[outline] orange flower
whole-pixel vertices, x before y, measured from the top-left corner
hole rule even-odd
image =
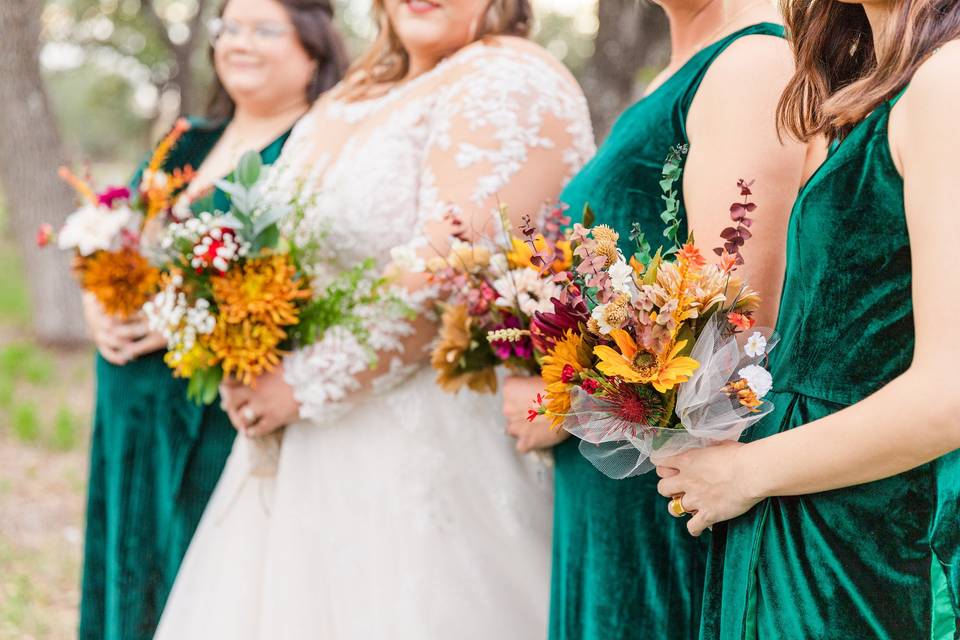
[[[724,249],[719,258],[719,266],[721,271],[725,274],[730,273],[736,265],[737,260],[737,256],[729,253]]]
[[[211,281],[214,298],[221,316],[229,323],[238,323],[248,318],[260,323],[282,326],[296,324],[298,320],[298,303],[309,298],[311,294],[310,290],[301,279],[297,278],[296,271],[286,255],[272,255],[265,257],[252,259],[227,271],[224,275],[213,277]]]
[[[256,377],[275,368],[280,363],[281,351],[278,346],[288,336],[282,327],[294,325],[299,321],[299,304],[311,296],[310,288],[296,275],[296,271],[286,255],[273,255],[252,259],[211,280],[214,300],[218,310],[217,324],[209,339],[209,348],[221,362],[225,374],[233,376],[250,385]]]
[[[252,385],[257,377],[276,368],[280,363],[282,352],[279,348],[281,341],[287,337],[283,329],[270,323],[260,323],[247,318],[238,323],[230,323],[221,315],[213,332],[208,339],[208,346],[220,363],[225,375],[234,377],[247,385]]]
[[[755,324],[755,319],[750,315],[734,312],[733,312],[728,314],[727,318],[730,323],[739,330],[746,331],[752,328]]]
[[[608,346],[601,345],[594,348],[594,355],[601,359],[596,368],[607,376],[620,378],[629,383],[651,384],[659,393],[664,393],[682,382],[686,382],[699,365],[696,359],[678,355],[686,345],[687,341],[677,341],[668,352],[659,356],[646,351],[640,351],[631,335],[622,329],[615,329],[610,334],[616,342],[619,352]]]
[[[99,251],[76,262],[76,268],[82,288],[93,293],[108,314],[126,318],[136,314],[157,290],[160,279],[160,272],[135,250],[125,249],[115,252]]]
[[[701,269],[707,262],[693,242],[689,242],[683,245],[677,256],[682,260],[690,266],[696,269]]]

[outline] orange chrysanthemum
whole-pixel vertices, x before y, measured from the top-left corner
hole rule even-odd
[[[255,378],[274,369],[280,362],[281,352],[278,345],[288,336],[283,327],[294,325],[299,321],[299,303],[311,296],[310,288],[296,275],[296,271],[286,255],[273,255],[249,260],[241,266],[234,267],[221,276],[214,277],[211,282],[214,300],[218,310],[216,327],[209,339],[209,348],[220,361],[225,374],[234,376],[246,384],[251,384]]]
[[[310,298],[311,292],[303,281],[297,277],[296,270],[286,255],[272,255],[265,257],[252,259],[227,271],[224,275],[215,277],[211,281],[214,299],[220,314],[228,323],[239,323],[247,318],[260,323],[280,326],[293,325],[298,322],[298,302]]]
[[[224,317],[220,316],[213,332],[208,339],[208,346],[220,363],[225,375],[234,377],[246,385],[252,386],[257,377],[273,370],[279,365],[282,354],[279,345],[286,337],[286,333],[282,328],[270,323],[260,323],[247,319],[237,323],[228,323]]]
[[[154,267],[137,251],[130,249],[125,249],[115,252],[99,251],[78,260],[76,266],[82,288],[94,294],[107,313],[123,318],[128,318],[137,313],[157,290],[160,279],[160,271]]]

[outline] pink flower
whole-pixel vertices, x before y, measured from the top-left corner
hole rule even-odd
[[[38,247],[45,247],[52,241],[54,233],[52,225],[46,223],[39,226],[36,236],[36,242]]]
[[[111,187],[97,195],[98,203],[109,208],[112,208],[117,200],[128,200],[132,194],[127,187]]]

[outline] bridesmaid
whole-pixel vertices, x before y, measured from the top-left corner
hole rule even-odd
[[[960,268],[958,264],[960,176],[955,159],[960,140],[956,121],[960,100],[960,2],[897,0],[885,3],[787,0],[784,9],[797,61],[797,72],[779,104],[779,126],[801,141],[823,134],[833,141],[827,157],[799,195],[789,225],[787,271],[778,325],[783,341],[772,354],[775,411],[752,429],[751,442],[704,449],[661,461],[659,491],[665,496],[682,496],[682,507],[695,514],[687,524],[694,536],[721,520],[731,522],[713,528],[714,563],[709,568],[702,638],[878,638],[910,640],[960,637],[957,620],[960,467],[955,453],[932,464],[925,464],[960,447],[960,397],[956,385],[956,365],[960,360]]]
[[[230,452],[235,432],[220,407],[197,407],[186,399],[184,381],[173,379],[163,360],[163,338],[148,334],[142,318],[125,323],[105,315],[93,300],[85,299],[86,316],[100,355],[96,362],[97,394],[92,441],[82,593],[80,639],[127,640],[151,637],[186,549]],[[330,0],[227,0],[218,19],[211,22],[212,56],[217,76],[210,120],[195,120],[167,160],[166,170],[190,165],[198,171],[187,195],[196,210],[229,205],[223,193],[211,191],[213,181],[230,173],[243,151],[259,148],[266,164],[276,160],[291,128],[319,95],[339,81],[347,62],[339,35],[334,31]]]
[[[706,248],[720,243],[720,231],[730,224],[726,205],[738,198],[737,178],[756,179],[754,194],[760,207],[752,241],[747,245],[744,272],[767,299],[760,313],[761,324],[773,323],[781,283],[784,236],[789,209],[799,188],[805,151],[800,144],[779,142],[775,124],[775,105],[794,68],[775,9],[764,1],[665,0],[662,4],[671,22],[672,60],[642,100],[623,114],[593,161],[570,184],[560,198],[578,215],[588,202],[598,219],[618,231],[623,251],[630,254],[630,228],[638,222],[651,243],[663,241],[661,170],[671,146],[689,144],[682,188],[683,238],[690,227]],[[555,640],[666,639],[688,640],[697,636],[707,545],[690,537],[667,513],[655,492],[657,477],[652,473],[617,482],[602,475],[578,451],[578,441],[572,439],[557,445],[550,638]],[[555,435],[543,422],[526,423],[526,411],[540,381],[513,378],[506,384],[504,410],[521,451],[547,447],[567,437],[566,431]]]

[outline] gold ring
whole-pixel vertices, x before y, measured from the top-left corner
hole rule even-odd
[[[678,518],[688,514],[683,505],[682,500],[682,495],[672,497],[668,505],[668,511],[673,517]]]

